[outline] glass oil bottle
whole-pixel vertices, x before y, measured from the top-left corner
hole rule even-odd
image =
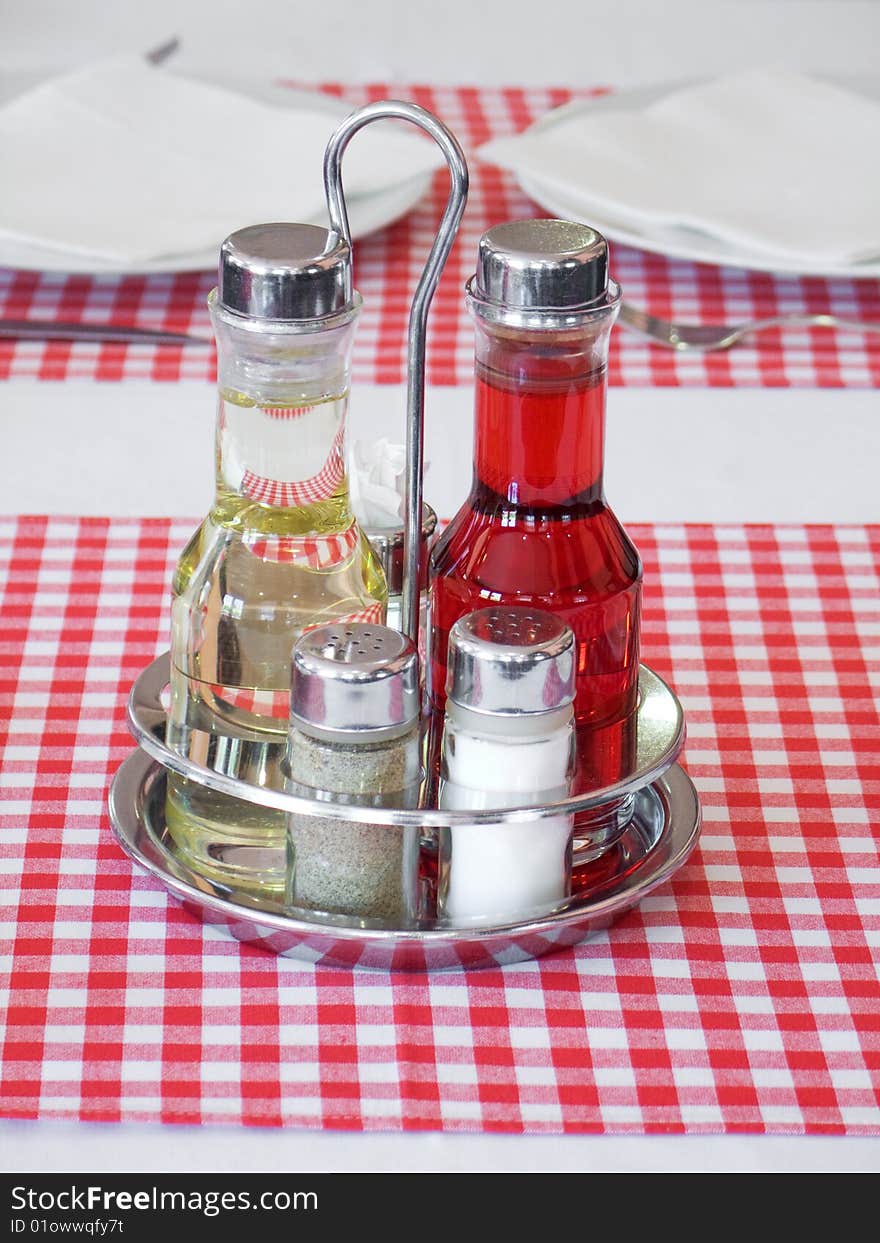
[[[476,329],[475,437],[473,483],[469,496],[432,551],[432,694],[437,711],[443,708],[450,631],[460,616],[490,605],[526,605],[553,613],[572,629],[576,645],[574,713],[577,727],[577,755],[572,794],[611,785],[629,772],[633,762],[631,725],[637,705],[642,569],[640,555],[606,500],[603,486],[608,339],[619,307],[620,289],[609,277],[606,239],[585,223],[540,218],[497,225],[481,237],[476,274],[468,284],[468,304]],[[577,818],[575,856],[581,859],[588,843],[604,843],[620,831],[632,810],[632,798]]]
[[[351,286],[351,247],[334,232],[309,224],[272,224],[248,227],[228,237],[221,250],[218,285],[208,298],[218,349],[218,412],[216,432],[216,493],[214,506],[181,555],[173,581],[171,703],[166,739],[171,747],[206,766],[258,785],[283,788],[292,651],[296,639],[310,627],[340,620],[382,623],[386,616],[386,584],[380,564],[356,522],[350,503],[343,448],[353,335],[362,300]],[[285,814],[229,797],[169,773],[165,821],[186,865],[237,892],[274,899],[283,897],[286,867]]]

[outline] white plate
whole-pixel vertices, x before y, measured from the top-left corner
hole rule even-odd
[[[880,260],[844,265],[798,265],[788,257],[777,259],[764,253],[756,254],[697,230],[682,227],[637,225],[615,216],[606,205],[601,207],[580,196],[568,197],[556,186],[550,186],[533,177],[518,176],[517,181],[524,192],[545,210],[561,218],[584,220],[612,240],[672,258],[791,275],[840,276],[855,279],[880,277]],[[608,111],[635,110],[653,103],[670,92],[695,82],[679,83],[617,92],[594,99],[574,101],[549,113],[533,125],[529,132],[545,131],[562,121],[576,116]],[[880,101],[880,80],[832,79],[837,84]]]
[[[17,269],[83,275],[127,275],[212,270],[217,266],[218,249],[178,255],[134,265],[120,261],[71,253],[54,248],[22,243],[0,236],[0,265]],[[414,178],[376,194],[351,196],[347,199],[352,237],[359,238],[379,230],[407,213],[420,201],[430,186],[431,175]],[[223,83],[264,102],[289,106],[300,106],[326,111],[329,117],[340,120],[353,110],[350,104],[329,95],[246,81],[231,83],[227,77]],[[320,217],[304,223],[327,224],[323,212]],[[192,77],[202,76],[205,81],[213,81],[207,75],[187,74]]]

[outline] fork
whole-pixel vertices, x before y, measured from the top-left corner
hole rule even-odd
[[[728,349],[746,336],[772,328],[797,325],[836,328],[842,331],[862,333],[880,333],[880,322],[862,322],[824,313],[790,313],[748,322],[728,325],[705,325],[678,323],[662,319],[623,302],[619,314],[621,324],[663,346],[680,351],[692,350],[706,352]]]

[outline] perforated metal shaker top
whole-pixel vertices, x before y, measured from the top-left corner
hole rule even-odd
[[[545,611],[524,606],[499,606],[477,610],[459,619],[450,630],[447,664],[447,696],[453,703],[476,712],[506,715],[533,714],[555,710],[572,702],[575,692],[575,642],[572,630],[558,617]]]
[[[404,732],[419,716],[418,657],[411,639],[385,626],[356,622],[338,622],[309,629],[295,644],[292,663],[291,720],[307,732],[336,737],[349,742],[375,741]]]

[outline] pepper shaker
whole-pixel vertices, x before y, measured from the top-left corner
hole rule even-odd
[[[363,623],[336,623],[313,628],[297,641],[293,655],[288,769],[293,783],[311,798],[354,804],[365,808],[359,820],[292,814],[288,818],[288,906],[312,912],[380,921],[399,928],[413,921],[418,903],[419,829],[370,823],[369,806],[409,806],[417,803],[420,777],[419,722],[420,698],[417,655],[412,640],[388,627]]]

